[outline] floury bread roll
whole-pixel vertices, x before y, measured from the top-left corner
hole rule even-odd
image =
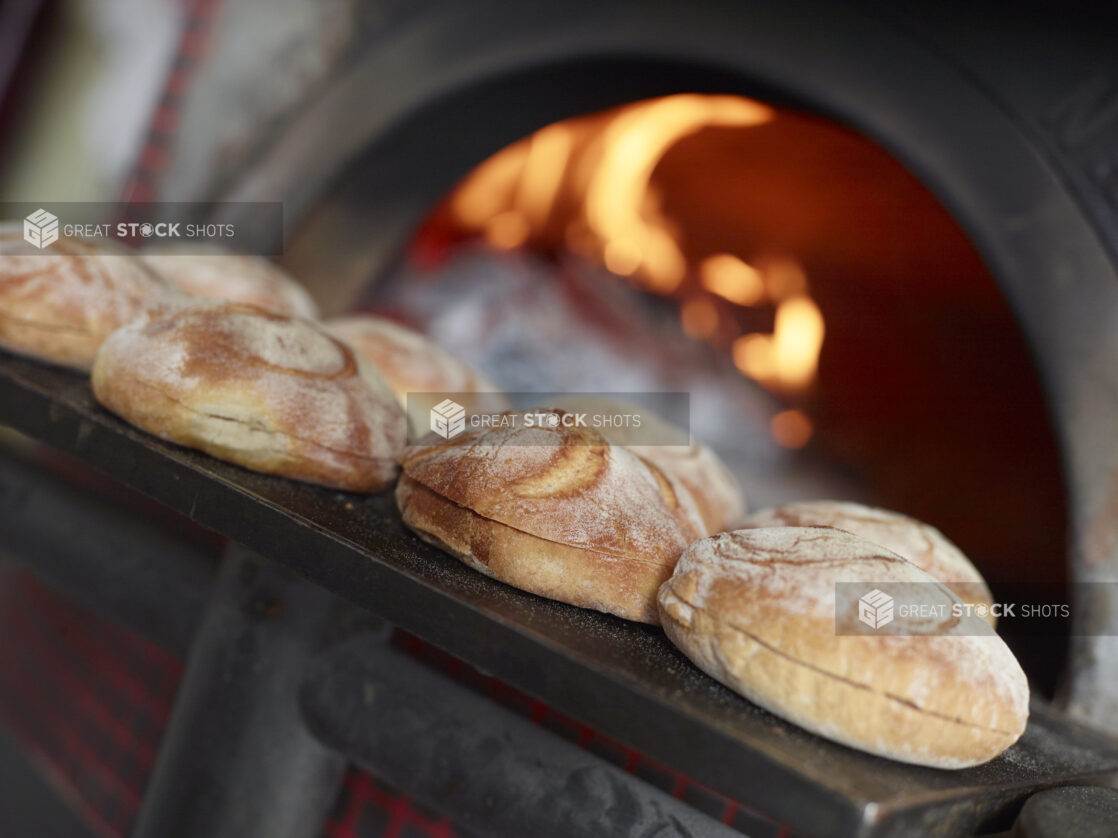
[[[141,257],[147,266],[164,277],[182,292],[202,297],[252,305],[276,314],[314,318],[318,316],[318,309],[312,297],[294,278],[270,261],[258,256],[231,253],[214,245],[179,245],[150,248],[142,252]]]
[[[712,449],[696,440],[688,438],[688,434],[651,411],[623,400],[594,396],[571,396],[553,400],[554,407],[570,411],[612,416],[640,414],[641,427],[619,425],[599,428],[612,444],[623,446],[681,482],[693,495],[702,517],[706,535],[721,532],[739,520],[745,511],[745,504],[739,484],[725,464]],[[679,444],[648,444],[649,441],[669,442],[680,440]]]
[[[14,224],[0,224],[0,345],[17,353],[87,372],[103,339],[147,308],[177,295],[170,285],[150,270],[130,251],[112,241],[62,237],[43,250],[24,242],[22,228]]]
[[[384,318],[361,314],[355,314],[327,321],[325,327],[333,335],[349,344],[378,368],[388,382],[402,407],[408,410],[408,393],[449,394],[469,412],[499,413],[510,407],[507,397],[482,374],[423,335]],[[418,437],[426,433],[430,428],[419,420],[428,412],[413,405],[413,434]],[[442,401],[442,396],[437,396],[427,409]]]
[[[690,495],[669,477],[623,448],[613,446],[594,429],[519,426],[468,431],[449,443],[411,446],[404,453],[397,498],[405,523],[423,539],[451,553],[476,570],[514,586],[542,596],[644,622],[658,623],[655,595],[687,545],[702,534],[702,523]]]
[[[987,762],[1014,743],[1026,728],[1029,692],[1024,673],[1006,644],[975,616],[950,617],[957,596],[911,563],[856,535],[828,528],[773,527],[726,532],[694,543],[683,555],[672,578],[661,587],[658,600],[665,630],[671,640],[705,672],[769,711],[829,739],[888,758],[939,768],[961,768]],[[904,588],[919,591],[920,605],[946,605],[948,617],[922,621],[919,635],[838,632],[835,624],[859,626],[857,606],[836,616],[836,583],[863,583],[868,590],[893,583],[921,583]]]
[[[992,626],[997,622],[992,610],[993,597],[983,577],[966,556],[936,528],[904,515],[886,510],[849,502],[820,500],[782,504],[753,513],[742,523],[745,527],[807,526],[827,526],[847,531],[877,544],[907,559],[952,590],[962,601],[977,606],[976,613]]]
[[[265,313],[256,308],[223,303],[155,310],[108,337],[97,356],[91,376],[95,395],[106,408],[148,432],[255,470],[352,491],[369,492],[383,488],[394,478],[406,435],[404,416],[387,385],[373,367],[310,321]]]

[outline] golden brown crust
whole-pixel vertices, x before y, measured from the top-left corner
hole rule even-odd
[[[126,249],[108,241],[61,239],[42,252],[23,241],[20,231],[8,225],[0,225],[0,345],[21,354],[84,371],[90,370],[96,351],[106,337],[145,309],[173,297],[175,292],[160,278],[146,268]]]
[[[668,476],[623,449],[610,445],[592,428],[524,428],[515,429],[490,429],[467,432],[451,443],[410,446],[401,458],[404,473],[398,495],[406,523],[472,566],[506,582],[552,598],[646,622],[656,622],[655,594],[658,583],[667,577],[683,549],[703,531],[692,497]]]
[[[713,534],[724,531],[745,513],[745,503],[738,483],[723,461],[707,445],[693,441],[690,446],[631,446],[630,450],[677,479],[693,495],[703,521],[705,534]]]
[[[601,431],[611,443],[625,447],[679,482],[692,495],[702,518],[705,534],[712,534],[723,531],[741,518],[745,511],[745,503],[739,484],[724,462],[711,448],[694,439],[688,440],[688,434],[649,410],[624,400],[595,396],[569,396],[550,400],[550,406],[570,411],[604,414],[638,414],[643,422],[638,430],[625,426],[608,427]],[[679,439],[681,444],[640,444],[640,440],[654,440],[665,443]]]
[[[655,603],[656,592],[671,573],[671,566],[650,562],[619,558],[590,550],[552,542],[483,517],[435,493],[403,474],[397,486],[397,501],[405,523],[422,538],[448,552],[479,572],[531,593],[612,614],[629,620],[658,624],[659,618]]]
[[[467,410],[498,412],[509,408],[508,401],[495,385],[479,372],[423,335],[387,319],[370,315],[360,314],[333,319],[324,324],[327,331],[350,345],[381,371],[403,407],[407,407],[408,393],[484,394],[489,398],[474,401],[458,399]]]
[[[783,504],[758,511],[747,517],[741,526],[750,528],[781,526],[828,526],[847,531],[877,544],[907,559],[952,590],[964,602],[979,605],[978,614],[993,627],[997,620],[989,608],[993,603],[993,596],[981,574],[964,554],[937,529],[916,519],[892,511],[850,502],[826,500],[816,500]]]
[[[409,446],[400,460],[406,474],[438,494],[485,517],[554,542],[584,548],[622,558],[632,558],[672,565],[686,546],[703,531],[693,499],[678,484],[626,450],[610,445],[596,430],[585,428],[519,428],[470,430],[448,443]]]
[[[1004,643],[975,617],[944,621],[935,635],[840,635],[835,630],[835,583],[864,582],[868,587],[889,582],[919,583],[931,601],[958,602],[954,595],[912,564],[856,536],[836,530],[788,527],[737,531],[697,541],[682,557],[672,578],[662,586],[658,598],[663,625],[670,639],[706,672],[772,712],[835,741],[901,761],[954,769],[988,761],[1014,742],[1023,732],[1028,714],[1028,688],[1023,672]]]
[[[103,406],[151,433],[252,469],[351,491],[369,492],[384,488],[396,474],[395,460],[405,441],[403,414],[378,373],[308,321],[271,315],[250,307],[217,304],[163,310],[151,313],[113,334],[98,353],[92,376],[94,393]]]

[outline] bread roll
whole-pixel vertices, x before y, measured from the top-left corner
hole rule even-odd
[[[385,487],[396,474],[396,459],[405,444],[405,419],[388,386],[372,367],[310,321],[265,313],[257,308],[228,304],[207,304],[152,312],[108,337],[97,356],[92,379],[95,396],[107,408],[145,431],[252,469],[351,491],[370,492]]]
[[[318,316],[318,309],[312,297],[295,279],[276,265],[262,257],[232,253],[214,245],[179,245],[148,248],[141,255],[145,263],[184,293],[202,297],[252,305],[276,314],[314,318]]]
[[[0,346],[27,356],[88,372],[99,346],[106,337],[148,307],[175,295],[170,286],[143,265],[129,250],[110,241],[62,237],[43,251],[23,241],[21,227],[4,223],[0,227]]]
[[[899,513],[849,502],[820,500],[782,504],[753,513],[742,523],[744,527],[801,526],[828,526],[847,531],[877,544],[907,559],[952,590],[962,601],[976,605],[976,613],[992,626],[997,622],[990,608],[993,597],[984,579],[967,557],[936,528]]]
[[[381,371],[404,410],[408,412],[408,394],[449,394],[470,413],[498,413],[510,407],[507,397],[486,377],[421,334],[384,318],[362,314],[356,314],[330,320],[325,325],[330,333],[349,344]],[[440,395],[426,404],[413,404],[409,418],[413,438],[418,439],[430,430],[426,419],[427,410],[445,397]]]
[[[835,619],[856,624],[857,614],[836,615],[836,582],[863,582],[868,590],[891,583],[915,583],[925,604],[951,606],[960,600],[913,564],[858,536],[828,528],[778,527],[727,532],[695,542],[683,555],[673,576],[660,589],[658,601],[667,636],[704,671],[769,711],[826,738],[885,757],[925,766],[960,768],[986,762],[1013,744],[1023,732],[1028,716],[1029,691],[1023,671],[1003,641],[975,616],[926,620],[921,634],[838,634]]]
[[[746,509],[739,484],[723,461],[712,449],[695,439],[689,439],[686,431],[671,424],[651,410],[617,399],[594,396],[569,396],[551,400],[551,406],[573,412],[584,412],[599,415],[640,414],[641,427],[619,425],[599,428],[611,443],[623,446],[678,480],[694,497],[702,517],[706,535],[721,532],[739,520]],[[650,440],[673,441],[679,439],[682,444],[646,444]]]
[[[448,444],[409,446],[402,458],[403,473],[396,494],[405,523],[424,539],[446,550],[480,572],[532,593],[643,622],[658,623],[655,595],[685,547],[701,533],[702,524],[691,497],[669,477],[624,449],[611,445],[596,431],[585,428],[525,427],[470,430]]]

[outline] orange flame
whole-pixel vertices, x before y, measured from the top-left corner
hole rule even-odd
[[[687,261],[678,244],[671,224],[648,199],[652,173],[666,152],[680,139],[707,126],[752,126],[772,119],[772,111],[761,104],[735,96],[707,96],[680,94],[631,106],[608,124],[603,135],[604,152],[586,190],[585,217],[588,225],[604,246],[607,266],[612,270],[610,253],[624,276],[639,271],[653,290],[663,293],[674,291],[686,275]]]
[[[742,373],[775,390],[798,391],[806,389],[814,380],[825,331],[822,313],[807,294],[807,283],[801,267],[792,260],[771,260],[762,274],[764,288],[770,298],[777,300],[773,334],[751,333],[736,339],[732,348],[734,363]]]
[[[578,120],[553,124],[497,153],[475,169],[451,198],[451,209],[458,224],[484,233],[493,246],[503,250],[523,244],[531,234],[545,226],[567,180],[580,197],[583,229],[570,230],[580,249],[598,252],[607,268],[618,275],[634,277],[656,292],[670,293],[678,288],[689,268],[673,225],[660,209],[650,181],[662,157],[678,140],[709,126],[753,126],[772,120],[773,113],[769,107],[742,97],[681,94],[642,102],[622,108],[588,139]]]
[[[771,108],[743,97],[682,94],[636,103],[605,114],[557,122],[500,151],[475,169],[453,194],[448,205],[454,221],[463,228],[481,233],[493,248],[505,250],[533,243],[563,243],[572,251],[599,259],[609,271],[657,293],[681,296],[680,321],[685,332],[696,339],[725,340],[737,319],[725,314],[725,306],[775,305],[774,332],[741,334],[732,344],[732,358],[740,372],[779,393],[799,394],[813,384],[825,331],[822,315],[808,293],[807,278],[801,266],[791,259],[770,259],[756,266],[731,253],[715,253],[693,264],[686,255],[679,231],[661,209],[661,198],[652,177],[662,158],[679,140],[709,126],[757,126],[776,118]],[[773,437],[794,448],[805,443],[811,432],[808,417],[799,412],[772,423]]]
[[[701,282],[706,289],[731,302],[743,305],[754,305],[760,302],[766,293],[761,273],[740,259],[730,254],[718,254],[705,258],[700,267]]]

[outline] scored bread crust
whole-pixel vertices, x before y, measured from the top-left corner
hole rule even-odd
[[[937,529],[916,519],[892,511],[851,502],[822,500],[787,503],[758,511],[749,515],[741,525],[746,528],[789,526],[827,526],[853,533],[907,559],[955,592],[962,601],[988,607],[993,604],[993,597],[983,577],[963,552]],[[997,619],[989,609],[978,614],[993,627]]]
[[[721,458],[708,446],[694,439],[687,440],[687,433],[651,411],[623,400],[599,396],[565,396],[551,399],[549,406],[575,412],[591,412],[611,414],[640,414],[643,423],[639,429],[623,426],[612,426],[600,429],[605,437],[613,444],[623,446],[679,481],[693,496],[702,518],[706,535],[721,532],[741,518],[745,511],[745,502],[738,482]],[[681,444],[641,444],[640,440],[681,440]]]
[[[936,581],[912,564],[870,542],[848,533],[822,528],[782,527],[736,531],[697,541],[682,557],[673,576],[662,586],[658,598],[663,626],[670,639],[705,672],[764,708],[815,733],[856,748],[901,761],[943,768],[960,768],[986,762],[1010,746],[1023,733],[1028,715],[1028,686],[1024,675],[1006,644],[975,617],[944,621],[935,635],[838,635],[835,625],[835,586],[837,582],[920,582],[935,595]],[[943,602],[959,601],[940,584]]]
[[[452,443],[410,446],[401,459],[404,473],[398,495],[405,523],[477,569],[503,581],[552,598],[645,622],[659,622],[654,600],[658,583],[667,577],[685,546],[702,534],[701,520],[690,494],[669,477],[636,456],[605,441],[595,430],[582,428],[505,428],[468,431]]]
[[[182,292],[202,297],[255,306],[275,314],[313,318],[319,316],[318,307],[306,289],[284,270],[263,257],[229,252],[212,244],[191,248],[180,243],[166,248],[152,247],[139,254],[144,263]]]
[[[587,549],[561,544],[526,533],[482,516],[439,495],[403,474],[396,488],[397,501],[406,524],[424,540],[453,555],[475,570],[530,593],[613,614],[626,619],[655,624],[659,622],[655,599],[657,590],[671,574],[672,565],[617,557]]]
[[[106,337],[145,309],[175,296],[175,291],[124,248],[106,240],[79,240],[61,237],[45,251],[26,244],[18,227],[0,224],[0,345],[14,352],[83,371],[90,370],[95,354]]]
[[[351,491],[370,492],[384,488],[397,474],[396,457],[403,448],[406,433],[403,414],[386,384],[375,370],[309,321],[269,314],[249,306],[211,304],[163,309],[150,313],[108,337],[97,356],[91,381],[98,402],[138,427],[169,440],[255,470]]]
[[[694,441],[689,446],[661,446],[651,445],[629,446],[629,450],[676,478],[691,492],[698,506],[707,535],[722,532],[740,518],[745,510],[745,503],[738,483],[724,462],[705,444]]]

